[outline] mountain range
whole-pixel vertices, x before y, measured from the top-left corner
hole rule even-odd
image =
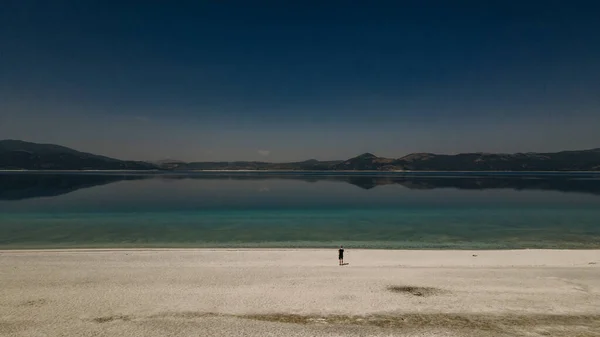
[[[546,153],[527,153],[505,154],[483,153],[467,153],[452,155],[444,155],[428,153],[415,153],[399,158],[385,158],[366,153],[347,160],[322,161],[312,160],[284,163],[275,163],[252,161],[214,162],[187,162],[172,160],[164,160],[156,162],[126,161],[78,151],[58,145],[33,143],[16,140],[1,140],[0,145],[0,169],[7,170],[152,170],[175,171],[206,170],[279,170],[308,171],[600,171],[600,149]]]
[[[0,140],[0,169],[7,170],[144,170],[157,169],[156,165],[144,162],[134,161],[125,161],[78,151],[66,147],[50,144],[40,144],[16,140]]]

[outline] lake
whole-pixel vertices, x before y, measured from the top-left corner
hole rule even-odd
[[[0,248],[142,247],[333,247],[342,244],[350,248],[437,249],[600,248],[600,175],[591,173],[568,174],[454,173],[331,173],[323,172],[301,173],[284,172],[194,173],[72,173],[0,172]]]

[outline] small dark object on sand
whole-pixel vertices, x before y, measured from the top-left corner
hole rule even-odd
[[[415,296],[423,297],[442,294],[446,292],[441,289],[430,287],[406,286],[389,286],[388,290],[396,293],[400,293],[409,294]]]

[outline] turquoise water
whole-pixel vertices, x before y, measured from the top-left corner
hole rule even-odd
[[[409,175],[387,174],[293,174],[289,173],[235,174],[188,173],[184,174],[78,174],[2,173],[0,177],[0,248],[85,247],[329,247],[341,244],[351,247],[380,248],[435,248],[483,249],[534,248],[600,248],[600,178],[593,175],[531,175],[417,174]]]

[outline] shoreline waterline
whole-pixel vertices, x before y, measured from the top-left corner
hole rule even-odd
[[[456,244],[452,245],[447,243],[435,245],[435,244],[408,245],[377,243],[372,243],[339,241],[330,243],[300,243],[295,245],[281,242],[265,243],[239,243],[231,242],[218,244],[212,243],[199,244],[195,243],[142,243],[114,244],[110,243],[102,244],[68,244],[64,243],[54,244],[8,244],[0,245],[0,251],[31,251],[84,250],[212,250],[323,250],[338,249],[340,244],[349,249],[371,251],[383,250],[388,251],[484,251],[488,252],[497,251],[501,252],[512,251],[577,251],[600,250],[600,244],[566,244],[548,245],[547,243],[523,245],[486,245],[482,244],[476,245]]]

